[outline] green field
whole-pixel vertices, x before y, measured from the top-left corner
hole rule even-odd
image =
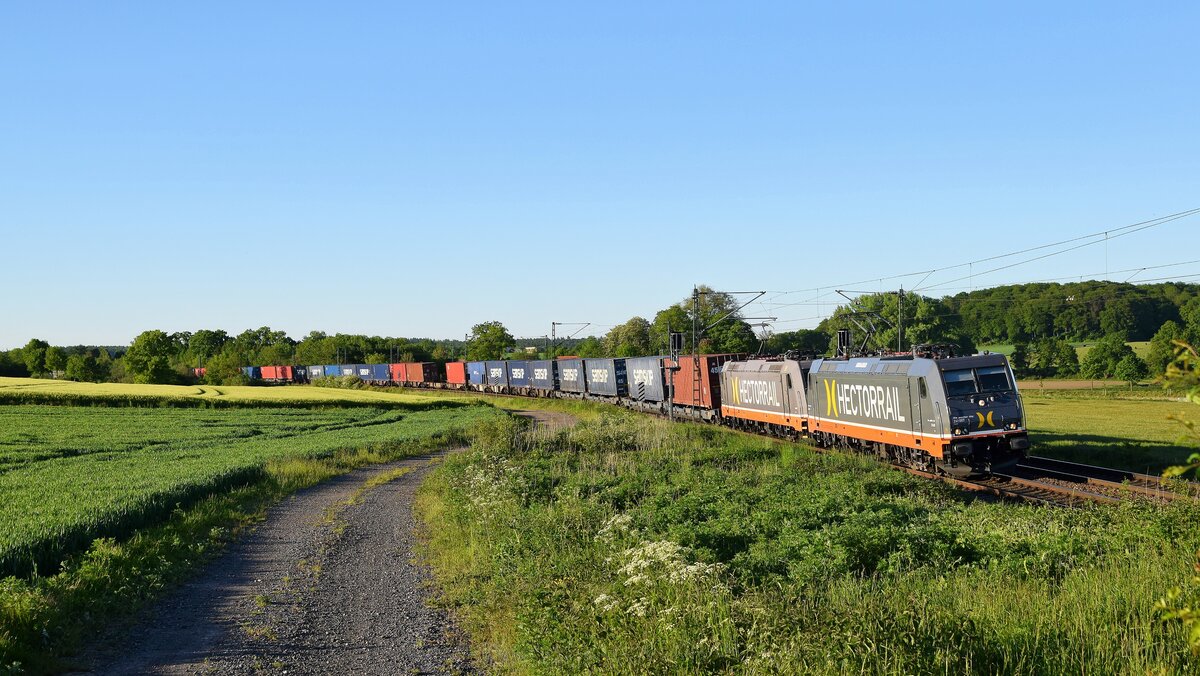
[[[1158,474],[1166,467],[1183,464],[1196,449],[1185,445],[1183,425],[1169,416],[1200,420],[1200,408],[1182,401],[1122,396],[1119,387],[1110,392],[1084,390],[1078,391],[1050,391],[1024,390],[1023,398],[1034,454],[1077,462]],[[1159,390],[1145,394],[1162,396]]]
[[[160,521],[180,504],[187,504],[205,495],[260,479],[266,462],[283,458],[328,456],[339,450],[390,447],[467,427],[498,413],[490,407],[443,404],[446,408],[407,411],[394,409],[210,409],[105,408],[58,406],[0,406],[0,574],[28,574],[35,565],[42,571],[53,570],[64,556],[87,547],[95,537],[127,535],[138,528]]]

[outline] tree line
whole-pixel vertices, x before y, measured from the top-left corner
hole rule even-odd
[[[1168,284],[1138,285],[1085,281],[1077,284],[1032,284],[997,287],[937,299],[917,294],[883,293],[863,295],[838,308],[815,328],[758,336],[743,316],[734,297],[701,285],[694,294],[657,312],[651,320],[636,315],[600,336],[560,339],[516,339],[499,320],[476,323],[466,340],[442,340],[312,332],[298,340],[267,326],[232,335],[221,329],[170,333],[154,329],[139,334],[128,347],[54,346],[35,338],[21,348],[0,353],[0,375],[56,377],[85,381],[164,383],[196,382],[191,369],[204,366],[208,384],[239,384],[247,380],[241,368],[248,365],[295,365],[501,359],[505,358],[622,357],[669,354],[671,332],[683,334],[683,352],[820,355],[834,354],[837,330],[849,329],[855,346],[871,351],[904,350],[915,344],[951,343],[968,355],[980,344],[1010,343],[1012,365],[1023,376],[1139,379],[1162,373],[1174,355],[1173,340],[1200,342],[1200,285]],[[1150,339],[1147,360],[1137,358],[1125,341]],[[1081,362],[1071,342],[1098,340]]]

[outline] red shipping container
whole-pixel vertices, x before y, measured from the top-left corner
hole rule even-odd
[[[389,364],[389,371],[390,377],[393,382],[401,383],[406,381],[406,364],[402,363]]]
[[[261,369],[261,377],[264,380],[279,381],[291,381],[293,378],[293,367],[289,366],[263,366]]]
[[[679,369],[672,374],[673,389],[672,400],[676,404],[708,409],[720,408],[720,381],[719,376],[720,368],[725,362],[744,360],[745,354],[709,354],[696,357],[689,355],[679,357]],[[700,375],[697,387],[697,371]]]
[[[466,362],[457,361],[459,362],[447,362],[445,366],[446,368],[446,382],[450,384],[466,384],[467,380],[466,371]]]

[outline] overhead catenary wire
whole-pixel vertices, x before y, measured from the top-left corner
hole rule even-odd
[[[776,294],[762,302],[766,303],[783,296],[809,292],[818,292],[824,289],[845,288],[869,283],[896,280],[919,275],[929,275],[997,260],[1092,239],[1089,245],[1105,241],[1105,237],[1122,236],[1195,215],[1200,213],[1200,207],[1198,207],[1155,218],[1053,242],[1006,253],[989,256],[974,260],[936,268],[836,284],[824,284],[820,286],[802,289],[768,292]],[[1067,252],[1074,249],[1067,249],[1050,255]],[[972,272],[970,278],[983,273]]]

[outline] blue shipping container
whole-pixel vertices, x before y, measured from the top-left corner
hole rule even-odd
[[[555,361],[550,360],[528,361],[529,369],[529,385],[535,389],[548,390],[556,390],[558,381]]]
[[[261,379],[261,367],[251,366],[253,367],[243,367],[242,370],[245,375],[252,380]]]
[[[586,391],[586,381],[584,375],[584,364],[582,359],[565,359],[557,361],[559,380],[559,387],[560,391],[567,392],[582,393]]]
[[[381,381],[385,382],[391,380],[390,367],[388,364],[375,364],[370,366],[370,379],[374,381]]]
[[[468,383],[476,385],[482,385],[486,383],[486,367],[484,362],[468,362],[466,367]]]
[[[656,357],[626,358],[626,369],[628,384],[628,394],[630,398],[638,401],[661,402],[666,400],[666,395],[664,367],[664,357]]]
[[[506,361],[507,377],[509,385],[513,387],[527,387],[530,385],[531,377],[530,363],[528,361],[516,360],[511,361]]]
[[[309,377],[310,381],[312,379],[323,377],[325,376],[325,367],[320,365],[311,365],[307,367]]]
[[[627,396],[625,359],[584,359],[587,382],[587,393],[604,396]]]
[[[341,365],[324,365],[324,375],[327,377],[336,377],[342,375],[342,369]]]
[[[506,387],[508,384],[506,367],[504,361],[489,361],[485,362],[486,368],[486,379],[487,385],[492,386]]]

